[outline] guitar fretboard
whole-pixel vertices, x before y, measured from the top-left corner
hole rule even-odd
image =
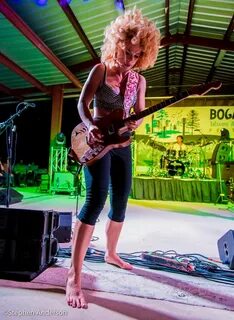
[[[134,120],[138,120],[149,115],[166,107],[167,106],[172,105],[184,99],[189,96],[189,92],[188,91],[184,91],[182,92],[176,96],[168,99],[156,105],[150,107],[142,111],[137,114],[134,114],[125,119],[125,121]]]

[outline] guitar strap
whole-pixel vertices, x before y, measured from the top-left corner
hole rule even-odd
[[[138,83],[139,79],[139,75],[138,73],[134,71],[130,71],[128,75],[128,78],[126,86],[124,98],[124,102],[125,118],[129,116],[130,114],[131,107],[133,106],[137,90]]]

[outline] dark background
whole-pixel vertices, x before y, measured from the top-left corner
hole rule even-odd
[[[35,108],[30,107],[25,110],[18,116],[14,117],[13,121],[16,128],[16,134],[14,133],[13,145],[12,162],[13,165],[23,160],[23,164],[28,164],[33,162],[41,168],[48,168],[49,158],[50,141],[51,119],[52,101],[47,100],[45,101],[30,101],[36,104]],[[66,146],[70,148],[70,138],[72,130],[80,121],[77,109],[77,98],[72,98],[68,99],[64,99],[63,109],[62,124],[61,132],[65,133],[66,139]],[[11,104],[1,105],[0,122],[1,123],[7,120],[16,113],[16,108],[19,103],[13,103]],[[3,162],[5,162],[7,158],[7,134],[6,130],[1,130],[0,141],[0,157]]]

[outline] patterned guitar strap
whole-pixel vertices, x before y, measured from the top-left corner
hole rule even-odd
[[[125,113],[124,118],[126,118],[130,115],[131,109],[134,103],[134,98],[136,94],[139,79],[139,75],[138,73],[134,71],[130,71],[128,75],[128,78],[125,91],[124,100],[124,107]]]

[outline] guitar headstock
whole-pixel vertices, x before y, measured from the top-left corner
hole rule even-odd
[[[210,91],[211,90],[218,90],[222,85],[223,84],[219,81],[214,81],[216,82],[212,82],[204,84],[198,85],[191,87],[188,91],[190,95],[203,95]]]

